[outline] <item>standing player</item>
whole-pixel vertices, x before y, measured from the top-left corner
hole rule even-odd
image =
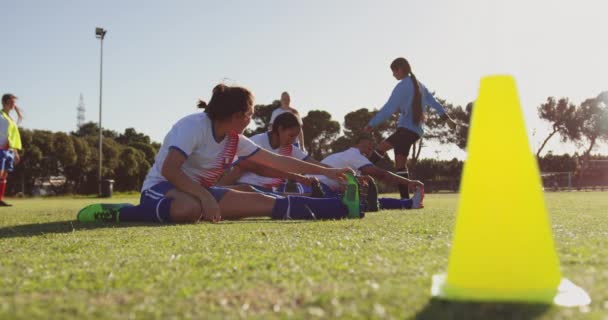
[[[242,134],[249,123],[253,112],[253,96],[247,89],[240,87],[230,87],[220,84],[213,89],[213,94],[209,104],[201,101],[199,105],[206,112],[189,115],[178,121],[168,133],[143,184],[140,204],[136,206],[101,204],[87,206],[78,212],[77,219],[82,222],[95,221],[130,222],[192,223],[201,220],[216,222],[222,219],[236,219],[261,216],[269,216],[275,219],[336,219],[355,215],[340,199],[317,199],[293,196],[272,196],[255,192],[245,192],[214,186],[218,179],[236,158],[246,158],[258,164],[282,170],[325,175],[333,179],[343,179],[345,173],[353,171],[346,168],[340,169],[326,168],[292,158],[278,155],[261,149]]]
[[[5,193],[8,173],[13,171],[13,166],[19,163],[20,159],[19,152],[22,148],[19,131],[17,125],[10,116],[10,111],[15,110],[18,117],[18,122],[22,121],[22,115],[20,110],[16,104],[17,97],[11,93],[2,95],[2,114],[0,118],[0,206],[12,206],[3,200],[3,198]]]
[[[442,105],[438,102],[423,84],[419,82],[414,74],[408,61],[401,57],[394,60],[390,65],[393,75],[399,82],[393,90],[389,99],[376,115],[372,118],[364,129],[364,132],[369,133],[377,126],[388,119],[393,113],[399,112],[398,127],[395,133],[390,136],[380,144],[370,157],[371,162],[375,163],[385,156],[386,151],[394,148],[396,173],[405,178],[409,178],[409,173],[407,167],[407,158],[412,145],[423,135],[424,112],[423,107],[429,106],[448,120],[448,124],[453,130],[457,124],[447,115]],[[401,198],[409,199],[409,193],[407,185],[399,185]]]

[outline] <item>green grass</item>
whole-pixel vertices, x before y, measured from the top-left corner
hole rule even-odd
[[[206,224],[170,226],[150,225],[85,225],[73,221],[77,210],[97,199],[44,199],[10,200],[14,207],[0,209],[0,319],[53,318],[57,319],[196,318],[200,319],[249,317],[263,319],[293,317],[297,318],[334,317],[356,318],[483,319],[606,319],[608,312],[608,193],[548,193],[546,197],[563,274],[587,291],[594,300],[589,307],[575,308],[529,305],[457,303],[431,300],[429,294],[432,275],[446,270],[458,195],[427,195],[423,211],[385,211],[369,214],[362,220],[310,222],[285,222],[262,219]],[[138,201],[134,198],[114,199],[108,202]]]

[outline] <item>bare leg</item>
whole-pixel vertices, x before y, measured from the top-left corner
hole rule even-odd
[[[250,217],[270,217],[275,203],[275,198],[270,196],[255,192],[245,192],[233,190],[228,190],[219,203],[222,219],[232,220]]]
[[[407,156],[398,154],[395,154],[395,167],[399,170],[404,169],[402,168],[407,168]]]
[[[199,221],[202,215],[202,210],[199,200],[189,194],[177,190],[177,189],[173,189],[168,191],[164,196],[173,200],[171,204],[170,213],[172,223],[193,223]]]

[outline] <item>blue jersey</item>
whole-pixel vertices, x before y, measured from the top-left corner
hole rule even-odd
[[[416,123],[414,120],[412,107],[414,95],[414,87],[412,78],[408,76],[400,81],[393,90],[389,99],[374,117],[369,121],[368,125],[375,127],[390,118],[394,113],[399,112],[398,127],[402,127],[414,132],[421,136],[423,135],[423,123]],[[445,114],[445,109],[433,96],[423,84],[419,82],[422,101],[422,107],[429,106],[441,115]]]

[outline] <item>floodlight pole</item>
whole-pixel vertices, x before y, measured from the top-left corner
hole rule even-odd
[[[107,30],[98,27],[96,30],[96,38],[100,39],[100,84],[99,95],[99,157],[98,188],[98,196],[102,196],[102,162],[103,158],[102,149],[102,141],[103,137],[102,128],[102,92],[103,58],[103,41]]]

